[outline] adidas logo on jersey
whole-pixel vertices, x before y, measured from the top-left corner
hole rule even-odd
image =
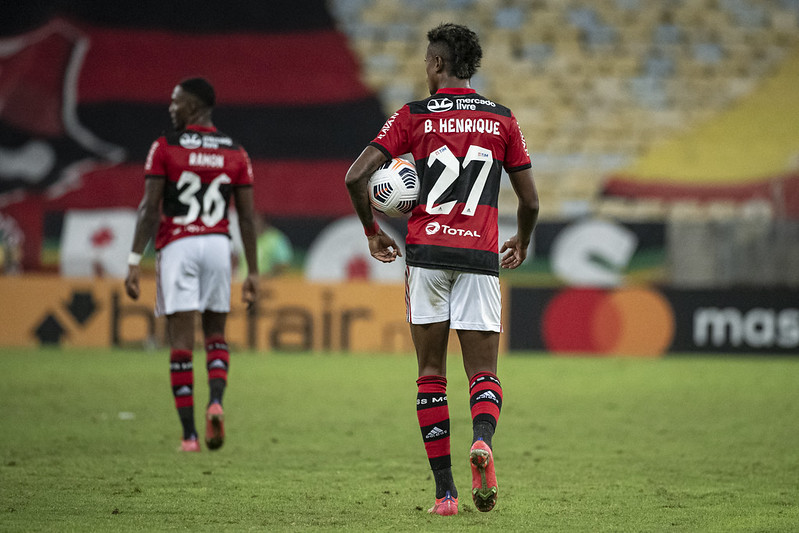
[[[432,429],[425,437],[426,440],[429,440],[442,437],[446,435],[447,431],[436,426],[432,428]]]
[[[475,401],[488,400],[495,402],[493,403],[498,403],[498,399],[494,392],[490,391],[485,391],[485,392],[476,398]]]

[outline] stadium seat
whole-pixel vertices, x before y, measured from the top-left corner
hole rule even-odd
[[[424,31],[446,20],[467,24],[479,33],[485,51],[480,74],[473,79],[473,87],[513,109],[529,141],[543,205],[564,205],[572,194],[575,200],[597,203],[603,179],[619,165],[627,164],[652,144],[704,122],[753,90],[799,43],[799,0],[703,0],[660,3],[634,0],[556,2],[520,0],[332,0],[331,11],[350,38],[353,50],[363,59],[365,81],[381,95],[387,115],[407,100],[426,96],[421,60],[426,46]],[[665,214],[664,208],[642,202],[641,212]],[[513,72],[513,83],[508,83],[508,73]]]

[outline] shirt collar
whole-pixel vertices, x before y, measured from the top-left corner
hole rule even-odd
[[[457,95],[468,94],[472,94],[476,93],[475,89],[471,88],[440,88],[435,94],[453,94]]]
[[[216,132],[217,130],[215,126],[203,126],[195,124],[189,124],[191,125],[187,125],[185,129],[190,130],[192,130],[202,132]]]

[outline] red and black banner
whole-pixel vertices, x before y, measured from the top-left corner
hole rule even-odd
[[[333,217],[351,213],[351,205],[342,181],[347,168],[383,124],[385,117],[377,97],[361,82],[358,60],[348,47],[346,36],[337,30],[323,0],[300,0],[293,2],[264,2],[249,0],[238,2],[118,2],[88,1],[23,3],[0,19],[0,213],[16,220],[25,235],[24,268],[38,268],[44,214],[78,208],[136,207],[143,192],[143,165],[150,143],[169,126],[168,104],[172,89],[182,78],[199,75],[208,78],[218,92],[214,123],[244,145],[254,161],[257,210],[276,216]]]
[[[799,172],[790,172],[783,175],[768,176],[741,184],[678,184],[666,178],[643,181],[634,176],[616,175],[609,176],[603,185],[602,194],[609,197],[640,199],[657,199],[666,201],[695,200],[703,202],[718,201],[744,202],[751,200],[759,200],[772,204],[775,214],[791,219],[799,219]]]

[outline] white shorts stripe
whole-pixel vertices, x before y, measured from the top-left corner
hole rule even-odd
[[[163,294],[163,290],[161,286],[161,277],[160,273],[161,267],[161,255],[160,250],[156,255],[156,295],[155,316],[162,316],[166,314],[164,310],[165,308]]]
[[[411,322],[411,306],[408,277],[409,279],[409,268],[406,264],[405,275],[405,292],[406,314],[406,321]]]

